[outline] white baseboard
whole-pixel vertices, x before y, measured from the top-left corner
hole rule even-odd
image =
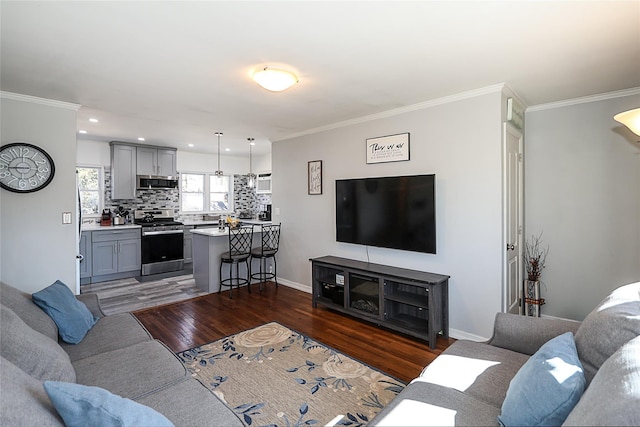
[[[472,341],[481,342],[487,341],[490,339],[484,337],[459,330],[450,328],[449,333],[450,337],[455,339],[462,340],[468,340]]]
[[[312,290],[311,286],[302,284],[284,279],[278,278],[277,277],[278,283],[279,284],[280,284],[311,294]]]

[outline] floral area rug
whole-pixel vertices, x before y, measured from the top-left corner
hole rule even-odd
[[[305,336],[274,322],[201,346],[177,354],[192,375],[215,393],[249,425],[272,426],[334,425],[364,426],[405,387],[403,383]]]

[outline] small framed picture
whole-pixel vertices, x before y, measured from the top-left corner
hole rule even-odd
[[[314,161],[308,161],[308,195],[322,195],[322,160],[316,160]]]

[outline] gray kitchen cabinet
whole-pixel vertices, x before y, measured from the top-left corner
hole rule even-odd
[[[140,175],[163,176],[176,176],[176,149],[151,147],[145,147],[137,146],[137,174]]]
[[[92,275],[92,249],[91,232],[85,231],[81,233],[81,237],[79,245],[79,251],[83,258],[80,262],[80,275],[81,285],[90,283],[90,279]]]
[[[135,199],[137,155],[136,147],[114,141],[110,143],[111,147],[111,198],[115,200],[124,199]]]
[[[183,239],[184,243],[184,262],[185,264],[193,262],[193,250],[192,246],[193,240],[193,234],[190,232],[196,227],[192,226],[184,226],[184,235]]]
[[[126,230],[106,230],[94,231],[92,234],[92,282],[135,276],[140,274],[141,264],[141,244],[140,229],[130,229]]]

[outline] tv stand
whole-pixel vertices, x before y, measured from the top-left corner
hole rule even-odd
[[[448,280],[450,276],[382,265],[331,256],[310,259],[312,266],[312,305],[315,309],[319,304],[343,313],[428,341],[430,348],[435,349],[437,335],[449,338],[448,315]]]

